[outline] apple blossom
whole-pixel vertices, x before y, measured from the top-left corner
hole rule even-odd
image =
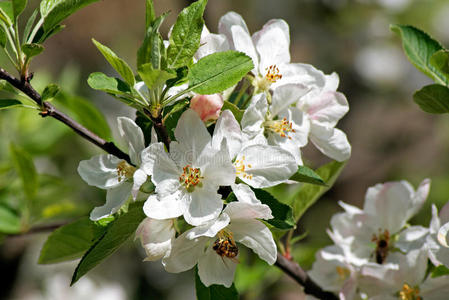
[[[215,120],[219,117],[221,109],[223,105],[223,99],[220,94],[206,95],[202,95],[196,94],[190,101],[190,108],[196,112],[197,112],[201,119],[201,120],[205,122]]]
[[[170,253],[172,241],[174,240],[176,232],[174,228],[174,219],[158,220],[149,218],[145,218],[140,224],[136,231],[135,235],[136,239],[140,239],[142,246],[145,250],[147,256],[144,261],[154,261],[162,258],[166,255]]]

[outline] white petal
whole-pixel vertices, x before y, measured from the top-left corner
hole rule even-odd
[[[249,34],[240,26],[235,26],[235,25],[231,27],[232,40],[233,44],[235,50],[242,52],[249,56],[252,59],[254,66],[253,72],[258,73],[259,63],[259,57],[256,51],[255,47]]]
[[[232,38],[231,27],[234,26],[240,26],[249,36],[249,31],[245,22],[242,17],[238,14],[234,12],[228,12],[228,13],[221,17],[219,21],[218,28],[219,33],[224,34],[231,43],[231,44],[233,48]]]
[[[271,210],[269,206],[264,204],[258,203],[251,203],[243,202],[237,201],[239,202],[232,202],[227,205],[223,212],[229,216],[234,223],[238,219],[262,219],[267,220],[273,218]]]
[[[147,176],[145,172],[141,169],[137,169],[134,174],[133,176],[133,180],[132,195],[134,200],[136,199],[141,186],[146,182],[147,178]]]
[[[176,232],[173,226],[173,219],[165,220],[157,220],[149,218],[145,218],[141,223],[136,231],[135,237],[140,239],[143,248],[145,249],[147,256],[145,259],[147,261],[154,261],[163,258],[166,254],[170,252],[172,242],[175,237]]]
[[[90,220],[96,221],[100,219],[111,215],[117,212],[126,202],[131,194],[132,184],[128,182],[122,182],[121,184],[114,188],[107,190],[106,198],[106,202],[103,206],[94,208],[90,215]]]
[[[140,127],[132,120],[126,117],[120,117],[117,119],[118,123],[119,133],[123,140],[127,142],[128,149],[130,158],[132,163],[136,165],[140,165],[141,161],[140,160],[140,155],[141,151],[145,148],[144,139],[143,133]]]
[[[238,175],[240,179],[252,187],[259,188],[274,186],[287,180],[297,171],[297,164],[294,156],[281,148],[267,145],[253,145],[244,148],[237,156],[237,160],[242,161],[245,165],[244,173]]]
[[[320,91],[326,86],[326,78],[323,72],[317,69],[311,65],[295,63],[296,64],[280,64],[278,67],[283,78],[270,86],[274,89],[280,86],[286,84],[290,83],[301,84],[313,89]]]
[[[339,77],[337,73],[333,72],[333,73],[329,75],[325,75],[326,83],[324,89],[323,87],[323,91],[336,91],[339,85]]]
[[[309,99],[305,101],[304,109],[313,123],[315,121],[330,127],[335,127],[337,123],[349,110],[349,106],[345,96],[341,93],[337,92],[325,92],[315,97],[309,97]]]
[[[209,33],[206,27],[204,27],[201,38],[200,45],[194,57],[198,60],[208,55],[215,53],[229,50],[229,45],[225,35],[221,34],[215,34]]]
[[[223,139],[221,147],[218,151],[213,149],[209,146],[207,146],[198,158],[196,162],[194,162],[194,167],[200,167],[202,173],[200,174],[204,177],[203,184],[217,187],[220,186],[229,186],[235,182],[236,172],[235,168],[231,161],[230,155],[226,145],[226,141]]]
[[[272,65],[277,65],[290,62],[290,51],[289,53],[290,42],[288,24],[282,20],[272,20],[265,24],[262,29],[254,34],[252,38],[257,51],[260,57],[259,73],[264,74],[266,68]]]
[[[238,151],[241,149],[242,141],[242,135],[241,130],[239,124],[230,110],[224,110],[221,114],[216,123],[212,140],[212,146],[216,149],[220,149],[221,145],[223,139],[225,139],[229,150],[230,157],[233,158],[237,155]]]
[[[156,186],[160,182],[170,178],[178,178],[181,173],[181,171],[176,165],[166,152],[163,143],[154,143],[149,146],[142,151],[141,155],[142,163],[141,168],[148,176],[152,176],[152,181]]]
[[[218,217],[223,207],[223,203],[220,195],[213,189],[204,187],[202,188],[197,188],[190,194],[191,198],[191,202],[188,208],[184,213],[184,217],[187,223],[196,226],[203,224]]]
[[[219,231],[223,229],[228,225],[230,221],[230,217],[226,214],[221,214],[218,218],[207,223],[203,225],[192,228],[194,229],[189,230],[188,234],[185,236],[189,239],[194,239],[203,236],[212,238],[216,236]]]
[[[449,248],[449,245],[447,237],[448,237],[449,227],[449,223],[445,223],[439,230],[437,235],[439,243],[443,246],[447,248]]]
[[[256,198],[255,194],[248,185],[244,184],[235,184],[231,185],[232,190],[237,198],[239,202],[254,204],[261,204],[260,200]]]
[[[166,271],[172,273],[177,273],[185,271],[190,269],[194,267],[197,263],[200,258],[204,256],[204,249],[209,238],[205,237],[201,237],[191,240],[186,238],[188,231],[178,237],[173,241],[171,251],[169,256],[163,258],[162,263]]]
[[[263,133],[263,128],[262,124],[265,120],[265,118],[268,108],[268,104],[266,98],[264,94],[259,94],[254,96],[253,100],[246,110],[242,118],[241,123],[243,132],[249,136],[255,136],[259,134]]]
[[[310,89],[304,85],[300,84],[287,84],[279,87],[274,90],[272,101],[272,105],[270,106],[270,110],[273,116],[277,115],[282,111],[286,109],[293,104],[297,103],[303,95],[305,95]]]
[[[291,154],[295,158],[296,164],[297,165],[303,165],[300,147],[298,144],[296,139],[290,139],[283,137],[276,133],[269,132],[268,135],[268,144],[271,145],[278,147],[282,149]]]
[[[78,167],[78,172],[84,181],[90,185],[105,189],[111,188],[116,186],[120,183],[117,171],[117,166],[122,160],[110,154],[104,155],[105,154],[95,156],[88,160],[81,161]]]
[[[273,265],[277,258],[277,249],[271,231],[261,222],[257,220],[242,219],[238,219],[235,221],[231,221],[231,223],[228,227],[231,232],[233,232],[235,240],[243,244],[254,251],[261,259],[265,260],[268,264]]]
[[[351,146],[348,141],[345,133],[338,129],[322,126],[314,122],[311,126],[311,140],[314,144],[322,153],[331,158],[341,162],[349,159],[351,152]]]
[[[208,287],[209,286],[215,284],[223,285],[228,288],[232,285],[234,278],[235,271],[237,264],[237,262],[226,257],[222,257],[213,250],[211,244],[207,249],[204,255],[199,258],[198,265],[198,274],[203,284]]]
[[[154,128],[154,125],[151,129],[151,137],[150,144],[153,144],[158,142],[158,137],[156,132]]]
[[[400,233],[398,239],[395,243],[395,247],[399,249],[404,252],[408,252],[415,249],[419,249],[423,247],[423,246],[426,241],[426,237],[428,236],[429,232],[428,228],[425,228],[421,226],[411,226]]]
[[[440,220],[438,216],[438,211],[436,206],[434,205],[436,204],[432,204],[432,216],[429,227],[429,230],[431,234],[436,234],[441,226],[441,224]]]
[[[193,160],[202,152],[204,148],[211,140],[210,134],[208,132],[204,124],[196,112],[190,109],[184,112],[179,119],[174,133],[177,141],[185,146],[186,150],[190,152]]]
[[[310,132],[310,121],[305,113],[295,107],[289,107],[289,108],[279,113],[279,119],[285,118],[292,123],[292,128],[296,132],[289,132],[287,136],[291,138],[282,138],[285,139],[289,139],[295,144],[299,147],[304,147],[308,143],[308,139]]]
[[[161,195],[150,195],[145,203],[143,208],[144,212],[148,217],[160,220],[165,219],[175,218],[181,216],[187,209],[189,201],[189,197],[182,189],[178,188],[172,190],[171,194],[166,193]],[[159,188],[159,186],[156,187]]]
[[[419,212],[427,198],[430,190],[430,179],[424,179],[420,184],[417,190],[413,195],[411,200],[410,209],[406,211],[408,212],[407,218],[410,218]]]
[[[449,292],[449,286],[448,284],[449,280],[449,276],[444,276],[433,278],[429,276],[420,287],[420,296],[424,299],[437,300],[442,299],[440,300],[447,299]]]

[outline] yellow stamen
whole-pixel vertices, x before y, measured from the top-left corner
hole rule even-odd
[[[288,135],[291,133],[296,133],[295,129],[292,128],[293,124],[293,123],[288,121],[286,117],[281,120],[274,120],[266,121],[264,125],[266,129],[271,131],[279,135],[284,138],[293,139]]]
[[[118,177],[118,180],[120,183],[123,179],[124,180],[132,178],[136,169],[135,167],[129,164],[125,161],[123,160],[118,164],[116,168]]]
[[[186,188],[188,192],[192,192],[196,186],[202,186],[201,181],[204,177],[201,176],[201,172],[200,169],[191,167],[190,165],[187,165],[183,168],[183,172],[179,178],[179,182]]]
[[[399,293],[399,299],[402,300],[422,300],[422,297],[418,295],[420,291],[418,287],[416,287],[414,288],[409,286],[408,284],[404,283],[404,284],[401,291]]]
[[[350,273],[350,271],[346,268],[339,266],[337,266],[336,269],[336,271],[339,277],[339,280],[343,282],[344,281],[349,277]]]
[[[252,179],[253,176],[250,174],[246,173],[246,170],[252,168],[252,165],[250,164],[246,164],[245,166],[245,156],[241,156],[243,157],[241,159],[237,159],[234,163],[234,165],[236,169],[236,174],[237,176],[241,176],[244,178]]]
[[[266,73],[265,77],[269,82],[274,83],[278,80],[282,79],[282,73],[281,75],[278,68],[276,65],[272,65],[266,68],[267,73]]]

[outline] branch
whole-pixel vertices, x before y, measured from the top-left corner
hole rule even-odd
[[[171,149],[169,147],[171,140],[169,136],[166,128],[163,122],[162,117],[160,114],[159,117],[155,118],[152,115],[149,111],[145,109],[144,111],[146,115],[150,118],[153,123],[154,128],[157,134],[159,139],[163,142],[167,149],[167,150]]]
[[[41,95],[33,88],[29,82],[30,79],[24,79],[20,80],[14,77],[2,68],[0,68],[0,79],[6,80],[8,82],[13,86],[25,94],[38,104],[42,109],[41,116],[46,117],[50,116],[72,128],[77,134],[111,154],[130,163],[130,159],[128,155],[122,151],[111,142],[106,141],[77,122],[65,114],[57,110],[53,105],[48,102],[42,101]]]
[[[334,294],[323,290],[314,282],[310,278],[304,270],[294,261],[290,260],[278,253],[277,260],[275,264],[277,266],[284,272],[294,279],[297,282],[304,287],[304,293],[312,295],[320,299],[329,300],[336,300],[340,299]]]

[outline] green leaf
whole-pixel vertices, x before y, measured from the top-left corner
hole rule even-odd
[[[37,192],[38,184],[38,176],[32,159],[27,152],[19,148],[12,143],[10,146],[10,151],[12,160],[22,182],[25,193],[28,198],[33,198]]]
[[[4,22],[8,27],[12,25],[13,24],[14,16],[13,8],[12,3],[11,1],[1,1],[0,4],[0,20]]]
[[[146,27],[144,28],[148,29],[154,21],[156,19],[156,15],[153,3],[153,0],[146,0]]]
[[[56,26],[65,19],[83,7],[89,4],[99,1],[100,0],[43,0],[40,5],[40,10],[42,18],[44,18],[44,22],[43,27],[45,31],[49,31]]]
[[[27,0],[12,0],[12,5],[13,9],[14,19],[17,20],[17,17],[22,13],[25,8],[27,4]]]
[[[35,9],[32,14],[28,19],[26,25],[24,29],[23,36],[23,43],[27,43],[25,42],[27,41],[32,29],[33,29],[33,25],[36,19],[38,12],[38,11],[39,10]]]
[[[243,117],[244,111],[239,109],[236,105],[226,100],[225,100],[222,107],[222,111],[227,110],[227,109],[231,111],[238,122],[240,123],[240,122]]]
[[[149,90],[152,90],[163,86],[166,82],[166,81],[175,77],[177,77],[175,75],[162,70],[154,69],[151,63],[146,63],[148,64],[141,65],[139,68],[138,73],[142,79]]]
[[[434,114],[449,113],[449,88],[445,86],[437,84],[432,84],[424,87],[413,95],[414,100],[420,107],[423,111]]]
[[[431,65],[430,59],[434,53],[444,48],[439,44],[439,42],[433,39],[425,32],[412,26],[404,25],[391,25],[390,29],[401,37],[404,50],[410,62],[422,72],[440,84],[447,84],[448,80],[444,77],[438,69]]]
[[[50,84],[46,86],[41,96],[43,101],[48,101],[55,97],[59,92],[60,90],[59,86],[58,86],[55,84]]]
[[[294,228],[295,224],[295,219],[294,221],[293,215],[292,208],[285,204],[280,202],[268,192],[260,189],[252,189],[255,194],[257,199],[258,199],[264,204],[268,205],[272,212],[274,218],[266,221],[268,223],[279,229],[289,229]]]
[[[57,25],[52,28],[46,31],[43,30],[42,27],[39,29],[32,41],[32,43],[37,43],[41,44],[49,38],[55,34],[59,32],[65,28],[65,25]]]
[[[18,107],[22,106],[22,104],[19,100],[13,99],[1,99],[0,102],[0,110],[5,109],[16,107]]]
[[[90,75],[87,82],[90,87],[94,89],[103,91],[109,93],[119,95],[126,95],[131,93],[131,90],[128,84],[117,78],[110,77],[100,72],[95,72]]]
[[[3,48],[7,47],[6,46],[7,41],[7,37],[3,28],[4,27],[0,27],[0,46]]]
[[[93,42],[106,59],[111,65],[123,78],[129,85],[133,87],[135,83],[135,80],[134,75],[131,69],[127,63],[121,59],[109,48],[96,41],[95,39],[92,39]]]
[[[311,169],[305,166],[299,166],[298,171],[289,179],[295,181],[309,183],[319,185],[325,185],[325,183],[321,177]]]
[[[449,275],[449,268],[443,265],[438,265],[440,266],[435,267],[431,273],[431,278],[437,278],[437,277]]]
[[[25,54],[29,58],[40,54],[44,49],[45,48],[41,45],[36,43],[32,43],[30,44],[26,44],[22,45],[22,50]]]
[[[182,10],[177,19],[170,36],[169,42],[170,44],[167,50],[167,58],[168,68],[173,69],[189,64],[200,45],[200,39],[204,24],[203,15],[207,0],[199,0]]]
[[[93,244],[96,238],[101,235],[104,229],[98,226],[87,217],[86,217],[72,223],[62,226],[51,233],[47,239],[41,251],[38,263],[41,264],[47,264],[58,263],[64,261],[73,260],[81,257]]]
[[[238,292],[233,282],[230,288],[226,288],[225,286],[221,285],[212,285],[207,287],[202,283],[198,274],[197,266],[195,268],[195,284],[197,300],[238,300],[239,296]]]
[[[136,202],[130,204],[128,212],[122,215],[109,225],[105,232],[90,248],[83,256],[74,273],[72,278],[71,285],[78,281],[85,274],[114,252],[135,233],[136,230],[141,221],[145,218],[142,207],[143,207],[143,202]]]
[[[135,121],[136,123],[141,129],[144,135],[145,143],[145,145],[149,145],[151,141],[151,132],[153,124],[149,118],[142,113],[138,111],[136,113],[136,117]]]
[[[308,208],[312,205],[327,191],[331,188],[334,183],[345,166],[345,162],[340,162],[334,161],[317,169],[316,172],[324,181],[326,184],[326,186],[322,186],[311,184],[304,184],[294,198],[292,205],[293,209],[294,215],[295,220],[298,221]]]
[[[67,110],[74,118],[78,122],[99,136],[107,140],[111,140],[111,134],[109,126],[105,118],[101,112],[93,105],[93,103],[86,99],[68,94],[61,91],[53,100]]]
[[[0,205],[0,231],[1,233],[10,234],[16,234],[20,232],[21,232],[21,224],[20,217],[12,211],[6,207],[2,205]]]
[[[439,50],[433,54],[430,60],[431,65],[433,66],[446,77],[446,78],[449,82],[449,50]]]
[[[189,80],[189,88],[195,92],[201,94],[212,94],[220,92],[238,83],[247,73],[253,69],[252,59],[243,53],[235,51],[227,51],[225,52],[220,52],[209,55],[201,59],[194,65],[191,68],[188,76]]]
[[[162,57],[165,50],[163,41],[159,31],[160,26],[168,14],[163,14],[152,23],[150,27],[148,27],[144,40],[141,46],[138,51],[137,56],[137,65],[139,69],[141,65],[146,64],[151,62],[154,69],[161,69]]]

